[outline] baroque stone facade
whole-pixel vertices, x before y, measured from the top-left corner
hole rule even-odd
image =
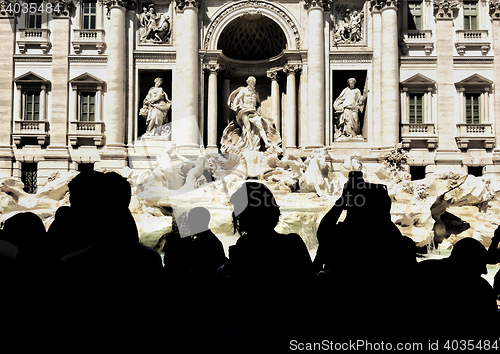
[[[170,137],[186,155],[197,156],[201,146],[211,152],[219,152],[224,129],[236,114],[227,106],[228,96],[250,76],[257,78],[256,90],[261,98],[260,113],[272,120],[281,137],[283,152],[305,157],[314,149],[326,147],[332,157],[344,158],[358,151],[364,163],[377,162],[384,151],[400,142],[408,152],[410,167],[429,173],[437,166],[458,166],[477,174],[500,173],[500,93],[493,88],[500,79],[500,6],[498,1],[398,0],[301,0],[284,2],[260,0],[220,1],[63,0],[39,3],[1,0],[0,9],[0,176],[22,177],[36,173],[36,184],[43,185],[52,174],[72,170],[97,169],[146,168],[152,157],[137,147],[148,145],[140,139],[148,129],[139,111],[156,78],[161,78],[162,87],[172,104],[166,118],[170,125]],[[339,116],[332,105],[352,77],[366,98],[357,110],[360,134],[354,139],[339,138]]]

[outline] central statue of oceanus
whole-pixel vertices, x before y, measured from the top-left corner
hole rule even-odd
[[[255,90],[256,80],[254,77],[250,76],[246,81],[248,86],[238,88],[231,93],[228,100],[228,104],[231,109],[236,112],[236,119],[232,120],[225,129],[221,141],[221,148],[222,152],[229,152],[236,153],[248,151],[266,151],[270,149],[280,149],[281,139],[279,134],[272,119],[264,117],[261,113],[259,94]]]

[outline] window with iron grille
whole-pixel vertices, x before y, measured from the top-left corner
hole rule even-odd
[[[95,101],[96,93],[94,92],[81,92],[80,97],[80,121],[95,121]]]
[[[477,2],[465,1],[463,4],[464,27],[465,30],[476,30],[478,29],[477,22]]]
[[[410,94],[409,95],[409,123],[423,123],[424,119],[423,112],[423,93],[412,93]]]
[[[413,30],[422,30],[422,2],[418,2],[412,1],[408,3],[408,29]]]
[[[469,124],[477,124],[481,122],[480,111],[480,95],[481,94],[478,93],[474,94],[465,94],[466,105],[465,109],[466,119],[466,123]]]
[[[25,92],[25,103],[24,120],[39,120],[40,92]]]
[[[24,191],[28,193],[35,194],[37,191],[37,163],[22,163],[22,175],[21,179],[24,184]]]
[[[82,28],[85,29],[96,29],[96,24],[97,14],[96,7],[97,3],[95,2],[83,2],[82,23],[83,24]]]
[[[42,10],[44,9],[43,4],[42,2],[31,2],[27,5],[29,5],[28,10],[29,8],[27,19],[27,27],[30,29],[40,29],[42,24]]]

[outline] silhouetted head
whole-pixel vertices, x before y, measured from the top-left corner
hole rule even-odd
[[[348,180],[344,186],[342,197],[336,201],[336,205],[348,211],[351,216],[374,219],[372,220],[390,219],[390,212],[392,202],[385,185],[381,184],[368,183],[364,180],[362,171],[350,171]]]
[[[45,241],[45,237],[46,232],[45,227],[41,219],[35,214],[31,212],[25,212],[16,214],[5,221],[1,237],[6,241],[16,246],[21,250],[33,248],[37,249],[39,244]]]
[[[254,234],[262,231],[264,232],[274,230],[278,222],[280,214],[280,209],[271,191],[262,183],[251,181],[243,184],[231,197],[231,202],[234,208],[233,215],[233,225],[235,232],[237,231],[241,234],[250,233]]]
[[[459,270],[463,272],[476,275],[487,274],[487,270],[486,266],[487,262],[487,250],[479,241],[473,238],[468,237],[460,240],[455,244],[449,257],[450,260],[453,261]]]
[[[102,182],[103,190],[104,195],[102,197],[109,202],[118,206],[128,208],[131,198],[132,193],[130,184],[126,178],[115,172],[106,172],[103,176]]]
[[[100,203],[100,198],[102,198],[102,179],[103,173],[96,171],[92,171],[88,172],[81,172],[68,183],[70,205],[74,208],[90,208]]]
[[[208,226],[211,219],[211,214],[206,208],[202,207],[196,207],[192,209],[188,214],[188,218],[187,220],[189,229],[191,234],[197,234],[204,231],[208,230],[209,228]]]

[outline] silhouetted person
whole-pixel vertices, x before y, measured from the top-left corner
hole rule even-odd
[[[213,320],[215,315],[212,311],[210,298],[212,281],[219,267],[227,261],[222,243],[212,232],[209,227],[211,216],[209,211],[203,207],[195,207],[187,213],[186,223],[190,235],[183,237],[178,234],[172,234],[168,236],[164,248],[164,265],[165,278],[169,288],[178,290],[170,294],[166,312],[168,316],[167,320],[170,326],[169,332],[174,337],[168,340],[170,346],[181,343],[184,348],[190,348],[194,352],[207,347],[214,329]]]
[[[119,345],[120,350],[126,348],[128,344],[140,339],[140,331],[147,331],[149,336],[158,335],[160,328],[157,324],[154,304],[160,301],[165,295],[161,274],[162,270],[161,256],[154,250],[138,243],[138,231],[128,207],[130,201],[131,189],[128,181],[113,171],[100,176],[102,194],[99,201],[104,208],[100,208],[100,212],[92,215],[92,231],[93,245],[66,255],[62,259],[66,276],[70,283],[68,294],[69,303],[75,308],[74,318],[76,340],[90,340],[98,344],[101,339],[103,345]],[[87,216],[81,215],[80,222],[86,222]],[[94,197],[89,193],[88,198]]]
[[[407,313],[405,297],[411,292],[411,280],[416,264],[415,246],[412,240],[403,236],[391,220],[391,200],[385,185],[368,183],[364,180],[361,171],[351,171],[340,198],[321,221],[317,234],[319,246],[314,262],[316,271],[320,272],[317,278],[319,307],[316,322],[319,336],[335,332],[337,336],[347,338],[390,338],[402,335],[400,329],[410,321],[411,315]],[[345,220],[338,223],[339,217],[346,210]],[[335,321],[325,322],[324,318],[335,318]]]
[[[427,337],[447,339],[454,338],[458,339],[493,338],[498,336],[497,308],[493,289],[481,275],[487,273],[487,252],[485,248],[478,240],[471,238],[465,238],[460,240],[455,244],[449,257],[441,260],[424,260],[417,265],[418,286],[414,301],[426,301],[421,306],[421,313],[415,317],[420,328],[430,325],[430,321],[436,321],[433,325],[436,331],[426,330]]]
[[[500,241],[500,227],[497,227],[492,238],[491,243],[488,249],[488,264],[495,264],[500,263],[500,249],[498,248]]]
[[[103,173],[96,171],[90,172],[81,172],[68,183],[70,206],[60,206],[56,212],[54,220],[48,230],[48,237],[51,247],[51,256],[56,262],[69,253],[82,249],[91,245],[94,241],[94,229],[96,226],[96,220],[102,212],[106,212],[106,208],[103,204],[103,182],[102,184]]]
[[[240,236],[235,245],[229,247],[229,261],[219,269],[214,285],[215,289],[214,298],[219,301],[218,309],[222,312],[219,316],[220,320],[219,334],[225,347],[230,346],[235,352],[250,348],[254,344],[271,352],[274,344],[276,350],[287,348],[290,340],[304,334],[309,325],[306,313],[306,308],[312,272],[312,263],[306,246],[298,234],[282,235],[274,230],[279,220],[280,209],[272,193],[264,184],[256,182],[246,182],[230,197],[234,208],[233,217],[233,228]]]

